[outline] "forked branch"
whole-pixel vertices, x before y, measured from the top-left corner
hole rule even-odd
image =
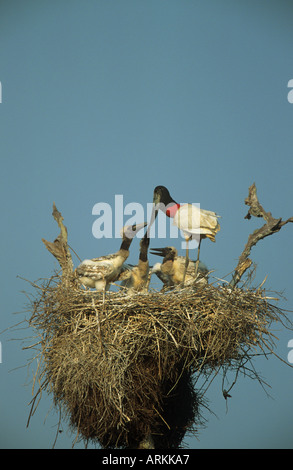
[[[249,257],[252,247],[256,245],[258,241],[277,232],[285,225],[289,222],[293,222],[293,216],[285,221],[282,221],[282,218],[275,219],[270,212],[266,212],[259,202],[255,183],[249,187],[249,192],[248,196],[245,200],[245,204],[250,207],[245,218],[249,220],[251,216],[262,217],[266,223],[261,227],[248,236],[248,240],[242,253],[239,258],[239,260],[234,272],[230,285],[234,287],[237,285],[244,273],[251,265],[252,261]]]

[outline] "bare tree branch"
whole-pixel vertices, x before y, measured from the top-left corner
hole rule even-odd
[[[58,261],[62,269],[63,275],[68,276],[73,273],[73,264],[71,254],[67,242],[67,229],[63,223],[64,219],[62,215],[57,209],[55,203],[53,203],[53,210],[52,214],[58,225],[60,229],[60,233],[53,243],[43,239],[42,240],[48,250]]]
[[[251,234],[249,235],[247,243],[240,257],[236,268],[235,269],[230,285],[234,288],[240,280],[246,270],[251,266],[252,262],[249,257],[252,247],[256,245],[258,241],[277,232],[285,225],[289,222],[293,222],[293,216],[285,221],[282,221],[282,218],[275,219],[270,212],[266,212],[259,202],[255,183],[249,187],[249,192],[248,196],[245,200],[245,204],[250,207],[245,218],[249,220],[251,216],[262,217],[266,222],[261,228],[257,229]]]

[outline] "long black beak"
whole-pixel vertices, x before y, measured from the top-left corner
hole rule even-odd
[[[166,256],[167,252],[166,248],[152,248],[150,251],[151,254],[159,256],[164,257]]]
[[[160,195],[155,192],[154,191],[153,202],[153,206],[152,210],[151,219],[148,226],[147,231],[149,237],[149,235],[151,227],[155,221],[156,217],[157,217],[160,203]]]
[[[148,225],[147,232],[148,236],[150,236],[150,231],[152,226],[155,221],[156,218],[158,214],[158,210],[156,208],[154,203],[151,216],[151,219]]]

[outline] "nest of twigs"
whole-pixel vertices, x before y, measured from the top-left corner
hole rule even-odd
[[[67,282],[57,274],[37,288],[37,295],[32,301],[33,312],[29,323],[40,335],[39,367],[37,383],[41,384],[34,399],[43,389],[53,394],[55,404],[69,420],[79,437],[99,443],[104,448],[124,448],[139,447],[144,439],[151,435],[155,448],[179,448],[186,432],[195,432],[200,420],[200,408],[204,398],[194,390],[193,377],[203,374],[208,375],[216,370],[228,368],[245,372],[245,363],[257,352],[266,353],[272,351],[274,338],[269,329],[272,322],[282,321],[282,312],[269,302],[264,291],[207,285],[196,290],[186,288],[166,293],[152,292],[130,296],[122,292],[107,293],[104,303],[102,294],[81,288],[73,281]]]

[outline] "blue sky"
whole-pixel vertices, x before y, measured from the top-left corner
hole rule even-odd
[[[2,306],[0,330],[8,328],[27,317],[24,291],[31,289],[19,276],[32,280],[50,276],[56,264],[41,242],[42,237],[52,241],[59,231],[51,215],[53,200],[62,213],[69,231],[69,243],[82,259],[117,251],[118,239],[97,239],[92,236],[93,206],[99,202],[114,203],[115,194],[123,194],[124,204],[137,202],[146,207],[156,185],[165,185],[178,202],[200,203],[202,208],[215,211],[221,215],[221,229],[214,244],[207,241],[202,244],[201,259],[222,278],[233,270],[249,234],[263,222],[258,220],[244,220],[247,210],[244,201],[250,185],[255,181],[261,204],[276,217],[288,218],[293,215],[293,131],[293,105],[288,102],[288,81],[293,78],[292,27],[293,7],[290,1],[143,0],[29,1],[9,0],[0,3],[0,80],[2,87],[2,102],[0,106],[0,132],[2,223]],[[271,386],[269,399],[256,381],[240,378],[233,390],[228,409],[221,393],[221,379],[215,379],[207,394],[210,407],[217,416],[206,414],[207,427],[200,432],[198,440],[186,437],[185,442],[190,448],[292,448],[293,409],[292,402],[293,370],[275,358],[256,360],[255,367]],[[36,364],[28,371],[26,365],[32,354],[22,350],[22,339],[32,335],[31,330],[8,330],[0,335],[2,358],[0,368],[0,448],[49,448],[54,441],[58,417],[52,409],[51,397],[43,396],[38,409],[26,430],[31,394],[31,376]],[[262,241],[252,250],[252,260],[258,264],[255,283],[260,283],[267,274],[266,288],[284,292],[286,299],[279,302],[280,307],[293,310],[292,275],[293,256],[292,249],[293,226],[289,224],[277,234]],[[287,345],[293,333],[280,325],[272,325],[278,337],[276,351],[286,363],[289,350]],[[68,448],[74,439],[64,425],[64,432],[59,436],[56,447]],[[138,245],[136,240],[129,260],[135,263]],[[152,246],[163,246],[162,240],[153,240]]]

